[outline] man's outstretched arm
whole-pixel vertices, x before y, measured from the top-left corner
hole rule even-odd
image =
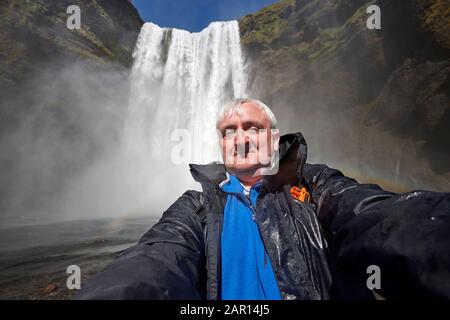
[[[188,191],[179,198],[163,215],[159,222],[152,227],[140,240],[138,244],[124,251],[104,270],[89,280],[75,297],[75,299],[200,299],[205,298],[204,281],[203,282],[205,263],[203,234],[201,222],[197,213],[201,206],[198,198],[199,192]]]
[[[407,298],[411,297],[450,298],[450,193],[442,193],[426,191],[416,191],[400,194],[384,191],[379,186],[371,184],[360,184],[336,170],[323,165],[312,165],[306,164],[303,175],[317,205],[319,218],[327,231],[332,255],[336,260],[339,269],[358,277],[365,283],[368,277],[367,268],[372,265],[379,266],[381,273],[381,294],[387,298]]]

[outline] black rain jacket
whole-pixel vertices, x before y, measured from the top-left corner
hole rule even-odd
[[[376,185],[359,183],[324,165],[306,165],[306,142],[300,133],[283,135],[280,140],[280,166],[277,174],[265,177],[256,205],[256,219],[283,299],[373,299],[372,293],[368,288],[368,267],[374,265],[379,268],[381,289],[375,288],[377,293],[386,299],[419,297],[434,298],[450,298],[450,194],[425,191],[414,191],[403,195],[385,191]],[[122,252],[110,266],[89,280],[74,298],[79,299],[220,299],[221,287],[221,269],[220,242],[226,196],[219,185],[229,178],[223,164],[216,163],[207,165],[190,165],[191,172],[195,180],[201,183],[204,192],[187,191],[165,212],[162,217],[140,240],[138,244]],[[299,202],[290,195],[291,186],[306,186],[312,195],[312,203]]]

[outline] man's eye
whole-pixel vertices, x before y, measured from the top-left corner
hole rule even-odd
[[[259,128],[254,126],[251,127],[246,130],[248,134],[255,135],[258,133]]]
[[[222,133],[223,138],[227,139],[230,138],[234,137],[236,131],[232,129],[228,129],[223,132]]]

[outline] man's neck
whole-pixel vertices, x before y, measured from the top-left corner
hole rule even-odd
[[[237,177],[243,186],[248,190],[254,185],[259,182],[262,178],[262,176],[237,176]]]

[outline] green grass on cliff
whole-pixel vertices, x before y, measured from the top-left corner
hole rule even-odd
[[[295,4],[295,0],[283,0],[261,10],[254,14],[248,15],[241,19],[240,24],[241,33],[244,37],[240,40],[245,44],[255,42],[263,44],[270,44],[275,39],[279,37],[282,31],[286,26],[286,19],[283,18],[290,13]]]

